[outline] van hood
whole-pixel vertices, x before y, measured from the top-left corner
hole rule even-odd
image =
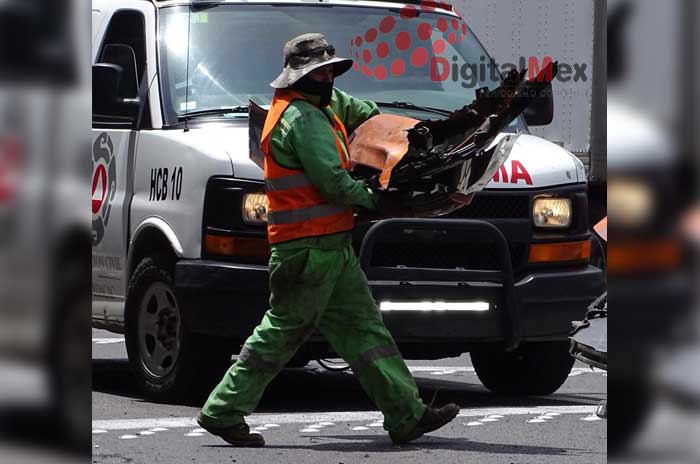
[[[489,190],[500,189],[533,189],[585,182],[586,178],[584,166],[579,159],[562,147],[546,140],[529,134],[521,134],[516,140],[508,158],[485,189]],[[506,134],[502,133],[494,140],[493,145],[497,144]]]
[[[248,125],[247,124],[239,126],[209,124],[201,129],[206,130],[207,138],[216,142],[227,152],[231,159],[234,176],[239,179],[257,180],[264,181],[264,173],[249,157],[249,150]]]

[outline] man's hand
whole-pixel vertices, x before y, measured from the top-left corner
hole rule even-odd
[[[410,207],[409,198],[407,194],[400,192],[374,191],[374,195],[378,196],[377,209],[370,211],[363,209],[359,212],[357,219],[358,223],[369,222],[383,219],[394,218],[399,218],[414,217],[414,214]]]

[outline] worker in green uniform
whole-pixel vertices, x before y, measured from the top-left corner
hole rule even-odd
[[[268,201],[268,238],[271,244],[270,273],[270,307],[262,321],[245,343],[237,360],[208,398],[197,419],[200,426],[235,446],[264,446],[261,434],[251,432],[243,418],[254,411],[266,387],[313,332],[318,328],[336,352],[348,362],[362,386],[384,415],[384,427],[394,443],[407,443],[450,422],[460,410],[454,403],[436,409],[425,405],[419,396],[417,386],[381,316],[352,247],[353,208],[380,209],[392,204],[391,200],[370,190],[365,183],[350,177],[347,134],[379,111],[374,103],[357,99],[333,87],[334,79],[349,69],[353,61],[337,57],[322,34],[305,34],[288,41],[284,49],[284,70],[271,85],[276,89],[263,132],[262,146],[265,157],[265,176]]]

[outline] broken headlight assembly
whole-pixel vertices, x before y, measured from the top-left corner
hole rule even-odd
[[[250,225],[264,225],[267,223],[268,211],[269,210],[267,197],[265,193],[248,193],[244,195],[242,203],[242,214],[244,223]]]
[[[536,227],[546,229],[563,229],[571,226],[572,218],[572,201],[568,198],[540,197],[534,199],[532,214],[533,223]]]

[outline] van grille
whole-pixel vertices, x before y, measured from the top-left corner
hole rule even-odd
[[[371,262],[373,266],[395,267],[400,266],[436,269],[451,269],[462,268],[472,270],[500,270],[497,251],[494,243],[484,242],[468,242],[438,243],[431,241],[412,238],[411,239],[396,241],[380,240],[375,245]],[[526,243],[510,243],[510,255],[513,268],[516,269],[524,263],[527,247]]]
[[[448,218],[471,219],[528,219],[530,214],[530,195],[507,195],[477,194],[471,204],[447,216]]]

